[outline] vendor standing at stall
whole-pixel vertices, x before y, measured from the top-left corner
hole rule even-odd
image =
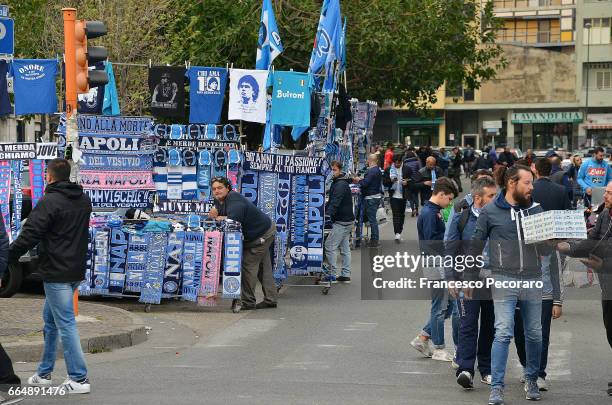
[[[276,228],[269,217],[260,210],[254,204],[239,193],[231,190],[232,186],[228,179],[223,177],[214,177],[211,184],[214,200],[214,206],[208,214],[210,218],[219,220],[227,218],[241,223],[244,241],[243,246],[242,267],[242,309],[249,310],[277,307],[277,290],[273,277],[270,247],[275,238]],[[255,290],[258,279],[261,282],[265,300],[256,304]]]

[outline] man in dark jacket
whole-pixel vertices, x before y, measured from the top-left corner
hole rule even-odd
[[[549,252],[545,250],[539,251],[539,244],[527,244],[522,240],[521,223],[522,217],[543,212],[542,207],[532,202],[533,178],[530,168],[514,164],[511,168],[503,167],[496,172],[497,183],[503,189],[493,202],[484,207],[479,216],[469,249],[469,255],[475,257],[481,254],[487,240],[490,266],[495,284],[493,290],[496,331],[491,356],[492,383],[489,404],[494,405],[503,405],[504,381],[509,345],[514,333],[514,319],[516,306],[520,305],[522,310],[526,341],[526,380],[525,384],[526,398],[530,400],[539,400],[541,396],[537,384],[537,379],[541,354],[542,332],[541,322],[542,292],[537,281],[542,279],[540,256]],[[479,271],[469,270],[464,275],[466,280],[478,279]]]
[[[542,350],[537,383],[540,391],[548,391],[548,386],[546,379],[546,369],[548,357],[551,323],[552,319],[558,319],[562,314],[562,293],[559,268],[560,259],[555,252],[553,254],[542,257],[542,275],[543,285],[541,322],[542,326]],[[545,158],[540,158],[535,161],[536,177],[532,194],[533,201],[540,204],[543,211],[556,210],[566,210],[571,208],[571,203],[563,186],[551,182],[550,176],[552,166],[550,160]],[[515,319],[515,343],[520,361],[524,368],[526,366],[525,337],[522,322],[521,310],[517,308]]]
[[[28,384],[35,386],[52,386],[51,374],[55,363],[58,337],[61,337],[68,377],[63,386],[67,393],[89,393],[91,388],[87,375],[87,369],[80,342],[73,306],[73,296],[80,283],[84,279],[89,232],[88,227],[92,209],[90,199],[83,191],[81,186],[69,181],[71,167],[66,159],[55,159],[49,162],[47,170],[47,186],[43,197],[29,215],[18,238],[9,246],[9,261],[16,261],[26,252],[39,244],[39,271],[44,282],[45,302],[43,313],[44,324],[45,349],[36,374],[28,379]]]
[[[458,147],[454,147],[451,152],[450,161],[450,165],[448,173],[449,173],[448,177],[454,180],[457,186],[459,193],[463,192],[461,181],[461,170],[463,159],[460,151]]]
[[[406,155],[402,168],[407,170],[406,171],[410,170],[411,175],[409,180],[405,175],[402,179],[407,180],[407,187],[404,187],[405,197],[410,204],[411,211],[411,216],[414,217],[418,215],[419,201],[419,196],[418,188],[415,184],[419,177],[418,172],[422,167],[419,159],[414,152],[409,150]]]
[[[516,159],[514,155],[510,150],[508,147],[505,147],[503,152],[500,154],[499,159],[499,163],[503,164],[508,167],[512,166],[516,160]]]
[[[552,155],[549,159],[552,165],[550,180],[554,183],[561,185],[565,188],[567,194],[571,202],[573,199],[573,187],[570,181],[569,176],[561,166],[562,161],[560,157],[553,151],[554,155]]]
[[[376,214],[383,196],[382,191],[382,175],[381,170],[378,165],[377,156],[375,155],[370,155],[368,161],[369,167],[364,177],[362,178],[355,178],[354,181],[360,184],[362,197],[364,198],[365,212],[369,222],[371,231],[370,240],[370,247],[377,247],[379,244],[379,229]]]
[[[588,239],[576,242],[566,242],[560,243],[557,247],[560,253],[573,257],[580,257],[585,258],[582,262],[597,272],[602,292],[602,303],[603,321],[606,332],[607,340],[612,349],[612,181],[606,187],[604,195],[604,205],[605,209],[599,214],[596,224],[588,233]],[[612,380],[608,385],[607,391],[608,395],[612,396]]]
[[[351,262],[350,239],[351,232],[354,220],[353,202],[348,178],[342,171],[342,163],[338,161],[332,161],[331,166],[333,179],[329,192],[329,199],[326,207],[326,211],[329,215],[333,224],[332,229],[325,241],[325,270],[334,278],[338,273],[337,256],[338,250],[342,259],[342,264],[341,275],[337,278],[337,282],[350,283],[351,279]]]
[[[442,171],[436,164],[437,162],[435,157],[429,156],[426,160],[425,166],[419,170],[415,184],[421,195],[421,205],[424,206],[427,201],[431,198],[433,188],[437,179],[443,177]]]

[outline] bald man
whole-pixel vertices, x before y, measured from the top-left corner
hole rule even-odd
[[[442,171],[437,165],[437,161],[435,157],[429,156],[426,160],[426,166],[420,169],[417,176],[416,187],[420,192],[421,196],[421,205],[423,206],[425,202],[431,198],[432,194],[433,187],[437,178],[443,177]]]
[[[371,154],[368,159],[368,169],[363,178],[356,178],[353,180],[361,186],[361,193],[364,200],[365,213],[368,219],[371,231],[370,243],[370,247],[377,247],[379,244],[379,234],[378,223],[376,217],[376,213],[380,204],[383,195],[382,186],[382,173],[380,168],[378,165],[378,156],[375,154]]]

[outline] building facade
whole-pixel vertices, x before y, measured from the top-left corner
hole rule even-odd
[[[540,150],[554,148],[571,151],[595,145],[612,145],[612,49],[610,28],[612,15],[612,0],[493,0],[495,16],[503,20],[503,28],[498,35],[498,42],[502,47],[508,64],[493,80],[485,82],[476,91],[459,85],[446,85],[441,91],[443,101],[433,108],[434,122],[428,122],[429,134],[438,131],[438,139],[426,138],[413,138],[419,141],[431,140],[431,146],[470,145],[480,149],[488,145]],[[386,113],[386,120],[396,120],[386,128],[395,130],[387,137],[375,129],[375,140],[392,140],[403,139],[402,134],[426,123],[416,117],[405,118],[410,113],[395,108]],[[417,128],[420,134],[427,129]]]

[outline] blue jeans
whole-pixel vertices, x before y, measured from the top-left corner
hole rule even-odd
[[[520,305],[525,335],[526,366],[525,374],[527,380],[537,380],[540,363],[542,344],[542,327],[541,323],[542,301],[542,288],[493,288],[493,292],[496,329],[491,354],[492,387],[503,388],[509,345],[514,335],[515,308]],[[521,279],[517,277],[495,276],[495,281],[516,281]]]
[[[452,317],[452,332],[453,342],[455,346],[458,344],[459,318],[456,304],[456,300],[451,297],[446,289],[438,288],[434,288],[430,291],[432,295],[431,304],[430,319],[423,329],[423,335],[431,337],[432,343],[436,349],[443,349],[445,346],[445,319]]]
[[[327,237],[325,243],[325,260],[326,264],[325,269],[328,273],[331,269],[331,274],[335,276],[338,274],[337,255],[338,251],[340,253],[342,260],[342,265],[341,276],[346,277],[350,277],[351,273],[350,264],[351,266],[350,236],[352,229],[352,222],[345,225],[335,222],[332,227],[331,231]]]
[[[76,382],[87,378],[87,369],[76,323],[73,305],[73,295],[81,282],[65,283],[54,283],[44,282],[44,288],[46,297],[43,311],[44,327],[43,331],[45,344],[41,363],[38,368],[38,375],[45,376],[51,373],[54,369],[59,334],[61,339],[68,376]]]
[[[380,198],[375,198],[371,199],[364,199],[365,205],[365,213],[367,217],[370,224],[371,234],[370,240],[375,241],[379,241],[379,232],[378,223],[376,218],[376,214],[378,209],[380,205]]]

